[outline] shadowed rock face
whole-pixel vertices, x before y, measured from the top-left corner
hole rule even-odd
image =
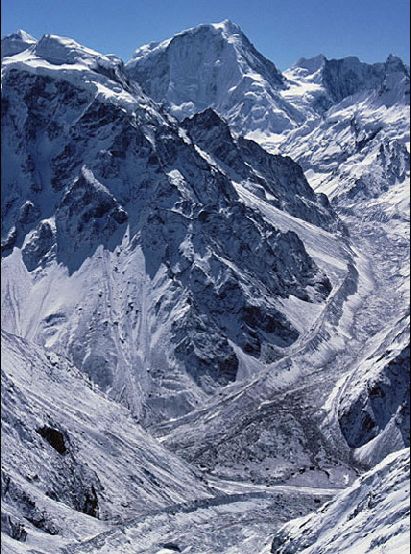
[[[241,138],[234,140],[228,126],[211,108],[197,114],[182,123],[195,143],[221,163],[222,169],[227,171],[235,178],[253,183],[255,191],[271,204],[307,221],[326,229],[333,230],[338,225],[336,217],[326,197],[321,198],[316,195],[308,183],[300,166],[287,157],[271,155],[255,142]]]
[[[410,390],[409,383],[410,347],[408,345],[381,368],[376,377],[368,382],[349,406],[342,408],[339,419],[341,429],[350,447],[357,448],[363,446],[369,442],[385,429],[390,420],[394,418],[404,440],[404,446],[410,446],[410,413],[409,396]]]
[[[65,442],[64,434],[60,431],[56,429],[49,427],[45,426],[36,430],[59,454],[63,455],[67,452],[67,448]]]
[[[339,102],[347,97],[363,91],[381,88],[390,76],[395,73],[400,74],[409,78],[409,73],[405,65],[400,58],[390,56],[385,63],[368,64],[361,62],[357,57],[351,57],[340,59],[335,59],[325,60],[322,70],[322,81],[331,98],[335,102]]]
[[[372,65],[360,62],[359,58],[352,57],[348,58],[326,60],[322,70],[322,80],[328,92],[333,100],[337,102],[360,91],[368,88],[371,89],[382,84],[385,74],[384,64],[382,63]]]
[[[80,266],[83,260],[94,253],[98,245],[102,244],[105,248],[113,250],[120,240],[125,230],[125,225],[128,220],[128,214],[104,186],[95,179],[92,172],[83,167],[81,174],[67,191],[58,206],[55,215],[55,219],[57,239],[57,259],[65,264],[72,271]]]
[[[55,231],[51,224],[47,221],[42,221],[31,234],[29,239],[24,246],[22,250],[22,257],[28,271],[32,271],[44,263],[48,255],[52,250],[55,243]]]

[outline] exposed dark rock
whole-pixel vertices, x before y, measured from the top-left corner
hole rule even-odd
[[[227,124],[217,115],[215,111],[209,108],[203,112],[196,114],[191,118],[183,121],[184,126],[195,143],[223,163],[226,170],[241,179],[253,183],[253,191],[265,198],[270,194],[270,202],[280,209],[284,209],[293,215],[300,217],[325,228],[336,227],[335,215],[329,203],[324,196],[320,197],[314,193],[308,183],[300,166],[287,157],[271,155],[255,142],[241,138],[235,141]]]
[[[57,452],[62,455],[66,454],[67,450],[66,441],[64,433],[56,429],[46,426],[44,426],[36,430]]]
[[[160,547],[171,551],[177,552],[181,552],[181,551],[180,547],[176,544],[172,542],[168,542],[163,544]]]
[[[92,484],[91,487],[86,491],[84,496],[83,505],[81,509],[82,512],[93,517],[98,518],[99,512],[98,497],[95,489]]]
[[[273,554],[281,554],[279,553],[284,551],[280,549],[284,544],[284,540],[282,537],[278,536],[274,537],[274,538],[272,543],[270,552]]]
[[[119,239],[118,233],[122,231],[120,227],[128,221],[128,215],[116,199],[94,176],[90,170],[83,168],[80,175],[75,181],[63,197],[57,209],[55,218],[57,235],[57,258],[65,262],[71,270],[77,269],[85,257],[92,255],[100,243],[111,249],[114,248]]]
[[[55,535],[59,533],[59,529],[51,519],[48,513],[44,511],[40,511],[37,507],[31,514],[26,515],[26,519],[35,527],[51,535]]]
[[[49,222],[45,221],[40,223],[34,232],[30,240],[27,242],[22,250],[22,257],[28,271],[33,271],[41,262],[50,251],[55,242],[55,234]]]
[[[1,532],[8,534],[11,538],[21,542],[25,542],[27,537],[27,532],[23,524],[15,519],[9,514],[2,512],[1,515]]]

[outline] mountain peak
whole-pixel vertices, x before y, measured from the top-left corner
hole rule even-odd
[[[295,63],[292,69],[304,69],[310,74],[314,73],[320,69],[326,63],[327,59],[323,54],[319,54],[319,55],[309,58],[302,57]]]
[[[211,25],[216,29],[220,29],[227,33],[234,34],[242,33],[241,27],[229,19],[226,19],[221,22],[213,24]]]
[[[392,73],[397,72],[404,73],[408,75],[409,75],[409,70],[401,58],[392,54],[389,54],[385,63],[385,65],[387,72]]]
[[[14,39],[18,39],[26,41],[35,42],[36,42],[35,38],[33,37],[28,33],[22,29],[18,29],[18,30],[11,34],[3,38]]]
[[[213,32],[218,31],[222,32],[225,36],[236,35],[240,35],[245,36],[240,26],[229,19],[224,20],[219,22],[213,23],[206,23],[200,24],[182,31],[174,36],[177,37],[184,35],[191,34],[199,32],[209,31]]]
[[[17,31],[13,33],[2,38],[1,43],[1,54],[2,58],[19,54],[36,43],[36,39],[22,29],[18,29]]]
[[[74,39],[57,35],[46,34],[41,37],[35,48],[36,55],[52,63],[74,63],[80,59],[100,57],[99,53],[91,49],[85,47],[78,43]]]
[[[211,24],[209,23],[200,24],[186,29],[165,40],[159,41],[153,41],[137,48],[134,52],[132,58],[129,62],[130,63],[156,50],[162,50],[168,48],[173,43],[181,41],[184,38],[192,37],[202,35],[206,33],[212,34],[216,37],[220,35],[226,39],[233,35],[241,35],[245,40],[246,38],[240,27],[235,23],[228,19],[227,19],[220,22]]]
[[[219,23],[202,25],[182,32],[163,42],[146,45],[136,50],[133,58],[126,65],[129,78],[141,85],[144,91],[156,101],[166,103],[175,117],[182,120],[210,107],[214,109],[220,114],[230,111],[242,123],[248,117],[255,118],[250,112],[254,110],[256,117],[261,118],[261,110],[270,111],[267,106],[272,100],[278,90],[284,88],[284,78],[273,63],[260,54],[237,25],[228,19]],[[258,109],[255,101],[244,104],[242,98],[247,89],[250,99],[256,94],[267,107]],[[275,123],[283,128],[288,124],[280,116]]]

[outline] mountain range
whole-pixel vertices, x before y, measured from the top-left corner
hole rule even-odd
[[[165,41],[139,47],[128,62],[99,53],[65,37],[46,35],[37,40],[22,30],[2,39],[2,420],[2,535],[6,553],[248,553],[335,552],[336,540],[339,552],[406,552],[409,533],[407,476],[409,453],[409,121],[410,69],[395,56],[371,65],[355,59],[302,58],[284,73],[258,52],[236,24],[226,21],[187,30]]]

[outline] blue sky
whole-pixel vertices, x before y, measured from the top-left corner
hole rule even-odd
[[[79,42],[102,52],[116,54],[127,60],[137,47],[147,42],[165,39],[179,31],[199,24],[230,19],[238,23],[258,49],[284,70],[302,56],[309,57],[322,53],[329,57],[356,55],[365,61],[372,62],[384,60],[389,53],[399,55],[409,64],[409,0],[2,0],[2,37],[21,27],[36,37],[49,33],[71,36]]]

